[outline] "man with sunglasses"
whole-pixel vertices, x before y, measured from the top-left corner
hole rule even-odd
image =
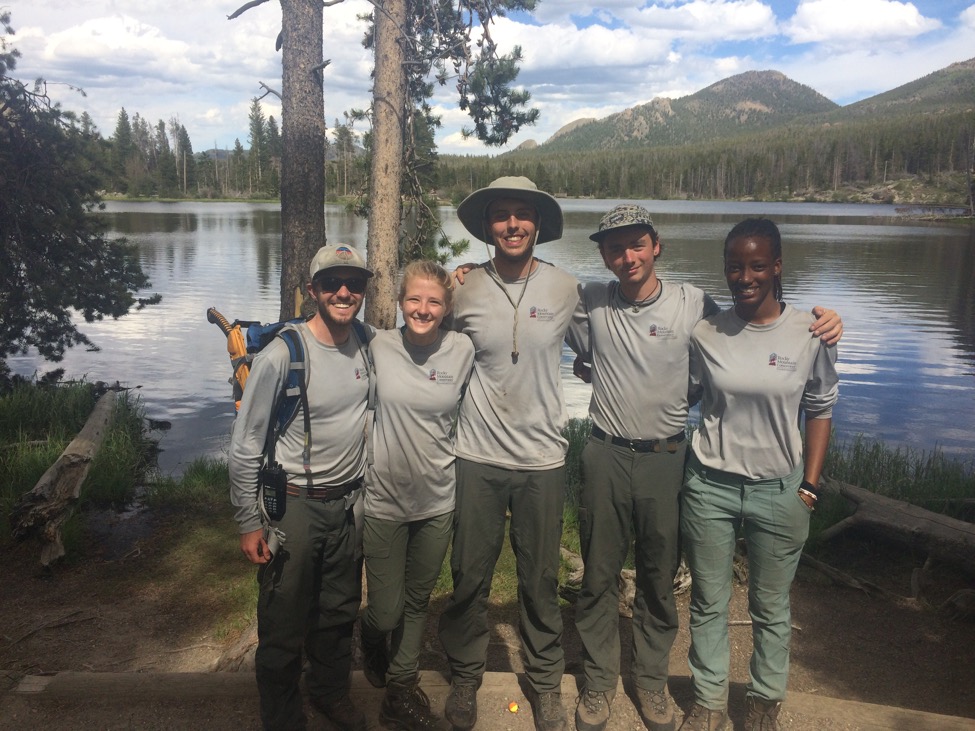
[[[264,729],[305,729],[306,723],[299,685],[304,657],[309,665],[305,684],[311,703],[341,731],[365,731],[366,719],[349,698],[353,627],[359,607],[361,590],[357,558],[354,506],[359,499],[366,460],[364,435],[370,374],[360,335],[362,326],[354,327],[368,278],[372,275],[359,251],[350,245],[323,246],[312,259],[307,291],[317,307],[313,317],[295,326],[303,344],[307,401],[289,425],[276,433],[272,428],[279,397],[287,381],[292,358],[287,343],[278,337],[255,357],[232,433],[229,460],[232,500],[240,530],[241,551],[258,567],[258,645],[255,660]],[[264,527],[262,517],[261,470],[267,439],[273,439],[274,459],[282,468],[284,515]],[[283,534],[283,543],[272,553],[267,538]],[[312,426],[308,445],[303,427],[305,407]]]

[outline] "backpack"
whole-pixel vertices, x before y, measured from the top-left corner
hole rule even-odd
[[[264,451],[266,465],[274,465],[274,446],[277,439],[297,416],[299,407],[303,407],[304,419],[304,437],[303,462],[306,474],[310,474],[311,428],[306,392],[308,374],[305,362],[306,348],[297,325],[305,321],[301,318],[267,324],[254,321],[235,321],[231,323],[212,306],[207,312],[207,319],[218,326],[227,337],[228,351],[234,372],[229,380],[233,387],[236,406],[238,410],[252,362],[255,356],[278,336],[285,342],[289,350],[290,366],[286,380],[276,401],[275,414],[269,425]],[[367,407],[371,412],[375,404],[375,388],[374,365],[368,351],[366,327],[358,320],[353,320],[352,328],[369,373],[369,390]],[[246,329],[246,339],[242,334],[241,329]]]

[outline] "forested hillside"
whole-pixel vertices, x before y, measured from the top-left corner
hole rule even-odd
[[[668,146],[698,143],[781,126],[797,118],[836,109],[837,105],[811,88],[797,83],[774,71],[752,72],[740,74],[718,82],[695,94],[677,99],[659,98],[603,119],[579,125],[574,129],[562,130],[538,148],[547,152]]]
[[[442,156],[440,178],[444,197],[456,198],[499,175],[526,175],[556,195],[633,198],[753,198],[769,200],[870,200],[971,206],[975,134],[975,58],[947,68],[880,95],[843,108],[774,72],[757,72],[733,77],[682,100],[663,100],[561,131],[545,144],[523,147],[495,158]]]

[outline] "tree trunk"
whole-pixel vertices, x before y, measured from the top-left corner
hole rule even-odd
[[[296,316],[304,297],[309,263],[317,250],[325,243],[324,218],[324,146],[325,132],[323,87],[319,71],[323,61],[323,12],[321,3],[314,0],[282,0],[282,143],[281,193],[282,243],[280,320]]]
[[[956,567],[970,575],[975,575],[975,525],[943,515],[842,482],[827,479],[822,482],[822,490],[830,496],[841,496],[856,506],[856,512],[820,534],[820,540],[828,540],[851,527],[861,529],[875,536],[902,544],[930,558]]]
[[[371,278],[366,306],[366,321],[378,328],[391,328],[395,326],[396,312],[401,200],[401,189],[404,131],[404,112],[406,105],[406,85],[401,29],[405,27],[407,8],[406,0],[385,0],[375,8],[375,76],[373,106],[373,138],[368,227],[368,260],[376,275]]]
[[[33,534],[39,535],[42,545],[40,561],[45,567],[65,555],[65,551],[61,539],[61,528],[71,514],[71,510],[79,497],[82,484],[86,478],[93,460],[103,442],[114,415],[116,396],[115,391],[108,391],[100,397],[82,429],[66,448],[60,457],[42,476],[33,489],[22,497],[11,513],[12,535],[20,541]]]

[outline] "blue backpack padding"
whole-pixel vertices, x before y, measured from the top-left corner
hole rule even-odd
[[[288,345],[290,360],[288,375],[278,403],[273,434],[269,434],[269,439],[275,438],[287,428],[296,416],[306,385],[305,351],[303,341],[295,326],[305,321],[300,318],[267,324],[256,323],[248,325],[246,334],[247,360],[252,361],[255,355],[266,347],[275,337],[279,337]]]
[[[272,462],[274,442],[296,417],[300,406],[304,406],[305,422],[305,463],[309,458],[311,440],[306,391],[308,377],[305,360],[305,349],[302,337],[296,326],[305,320],[298,318],[290,320],[266,324],[249,322],[246,335],[247,359],[251,361],[253,357],[277,337],[283,339],[289,349],[290,365],[287,377],[278,402],[275,419],[269,432],[266,449]],[[375,398],[375,383],[373,362],[368,352],[368,336],[364,325],[358,320],[353,320],[352,326],[369,373],[368,409],[374,408]]]

